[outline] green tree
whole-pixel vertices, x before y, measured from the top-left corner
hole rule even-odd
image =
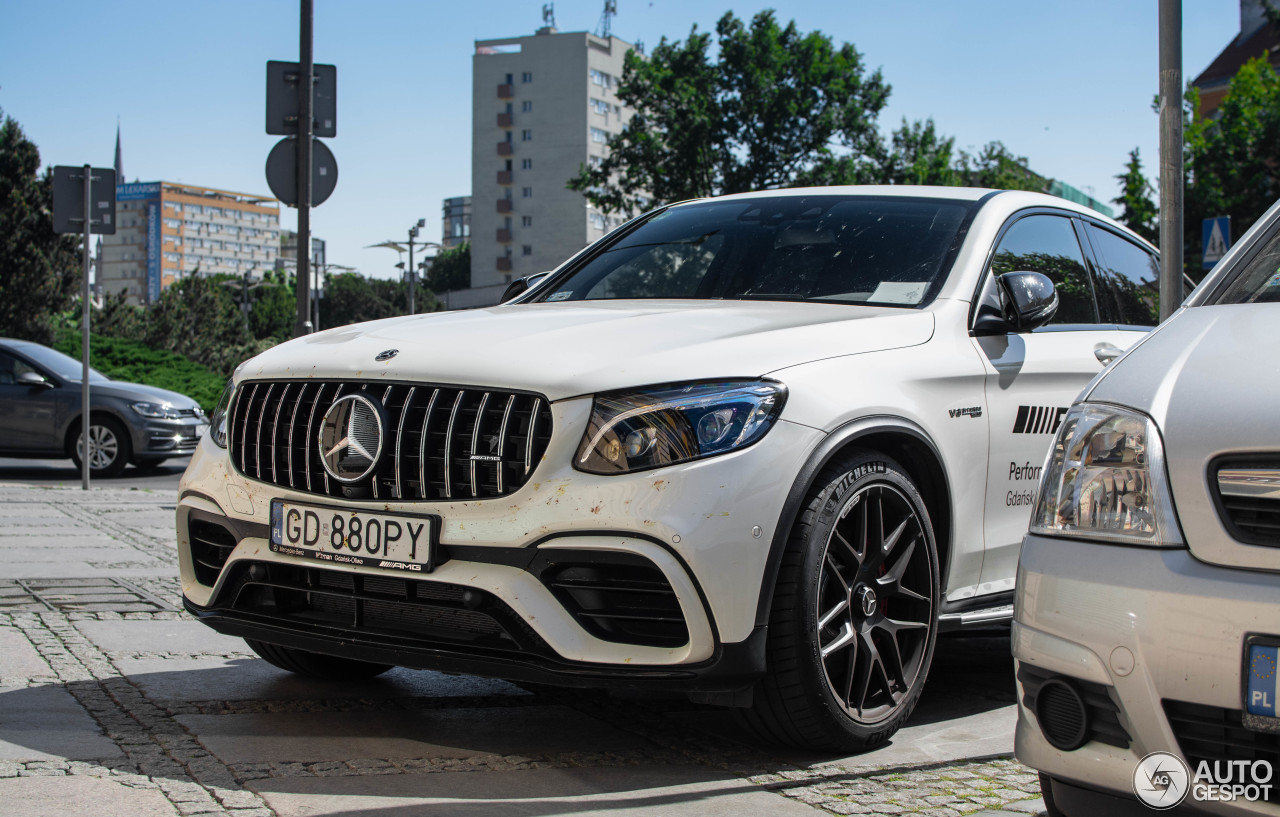
[[[0,126],[0,334],[47,344],[53,343],[55,318],[72,304],[81,276],[78,243],[74,237],[55,234],[52,221],[52,180],[49,171],[42,178],[37,175],[41,163],[38,148],[27,139],[18,122],[0,113],[3,122]]]
[[[471,250],[469,242],[451,249],[444,250],[437,255],[426,275],[425,284],[432,292],[437,293],[470,288]]]
[[[1112,201],[1121,206],[1120,221],[1151,242],[1158,243],[1158,209],[1151,197],[1153,189],[1143,172],[1139,149],[1135,147],[1131,152],[1125,172],[1116,176],[1122,185],[1121,195]]]
[[[246,326],[242,313],[233,299],[230,289],[214,278],[194,274],[176,282],[164,290],[158,300],[147,311],[145,341],[153,348],[173,351],[226,376],[241,362],[258,351]]]
[[[296,317],[296,296],[294,275],[284,270],[272,270],[265,273],[261,286],[250,291],[251,309],[249,313],[250,332],[256,340],[268,340],[278,343],[291,338]]]
[[[1030,170],[1026,158],[1014,155],[1002,142],[994,141],[984,146],[975,156],[961,150],[957,166],[958,184],[970,186],[1004,190],[1025,190],[1039,192],[1045,191],[1048,185],[1048,179]]]
[[[793,21],[782,27],[770,11],[763,11],[746,24],[728,12],[717,22],[715,58],[711,56],[712,35],[693,28],[685,41],[661,41],[648,60],[629,53],[617,96],[635,111],[624,130],[609,142],[610,154],[596,167],[583,166],[568,185],[605,212],[628,212],[689,198],[787,186],[815,176],[815,171],[841,167],[881,148],[875,121],[891,90],[878,71],[867,73],[861,55],[850,43],[837,46],[822,32],[800,33]]]
[[[954,165],[954,137],[943,137],[936,131],[935,122],[931,119],[909,123],[904,119],[901,127],[891,135],[892,148],[886,157],[883,167],[883,183],[921,185],[940,185],[949,186],[961,184],[960,173]]]
[[[357,273],[326,275],[324,297],[321,301],[321,327],[328,328],[407,314],[407,283],[396,280],[368,279]]]
[[[1185,239],[1188,247],[1200,249],[1202,219],[1226,215],[1231,217],[1233,230],[1238,235],[1255,222],[1280,196],[1280,77],[1264,57],[1246,62],[1231,81],[1226,94],[1212,119],[1198,118],[1186,125]],[[1187,252],[1188,267],[1199,270],[1198,253]],[[1187,98],[1186,107],[1195,111],[1198,100],[1193,88]]]

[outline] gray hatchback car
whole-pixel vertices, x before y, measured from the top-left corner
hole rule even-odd
[[[81,460],[82,363],[49,347],[30,342],[0,338],[0,456],[31,458],[71,458],[79,468]],[[117,476],[130,462],[140,467],[154,467],[170,457],[191,454],[209,423],[198,403],[182,394],[149,386],[112,380],[91,368],[90,373],[91,418],[89,428],[89,462],[92,475],[106,477]]]

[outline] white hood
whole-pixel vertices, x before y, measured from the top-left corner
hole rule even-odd
[[[281,344],[247,362],[238,375],[251,378],[374,378],[530,390],[554,400],[595,392],[660,383],[717,378],[752,377],[813,360],[918,345],[933,336],[933,314],[911,309],[809,303],[671,300],[667,301],[601,301],[507,306],[402,317],[338,328]],[[394,348],[400,353],[386,362],[374,362],[375,355]]]

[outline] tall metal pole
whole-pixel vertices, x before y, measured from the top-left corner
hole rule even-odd
[[[1182,43],[1182,17],[1181,0],[1159,0],[1160,183],[1160,317],[1163,321],[1179,308],[1183,300],[1184,236]]]
[[[87,163],[83,168],[83,215],[83,261],[84,275],[82,297],[82,381],[81,450],[82,490],[88,491],[90,487],[90,461],[91,457],[90,428],[90,241],[92,205],[91,198],[92,168]]]
[[[409,231],[409,239],[408,244],[409,252],[407,272],[408,276],[408,285],[409,315],[415,314],[415,294],[414,255],[414,240],[416,231],[416,227],[411,227]]]
[[[310,210],[312,199],[312,148],[314,117],[313,0],[301,0],[300,37],[299,117],[297,182],[298,186],[298,263],[295,281],[297,300],[295,338],[312,332],[310,317]]]

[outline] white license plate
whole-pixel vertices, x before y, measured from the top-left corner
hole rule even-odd
[[[293,503],[274,500],[271,507],[271,526],[270,549],[275,552],[331,562],[428,573],[433,567],[433,540],[439,529],[437,517],[375,513]]]

